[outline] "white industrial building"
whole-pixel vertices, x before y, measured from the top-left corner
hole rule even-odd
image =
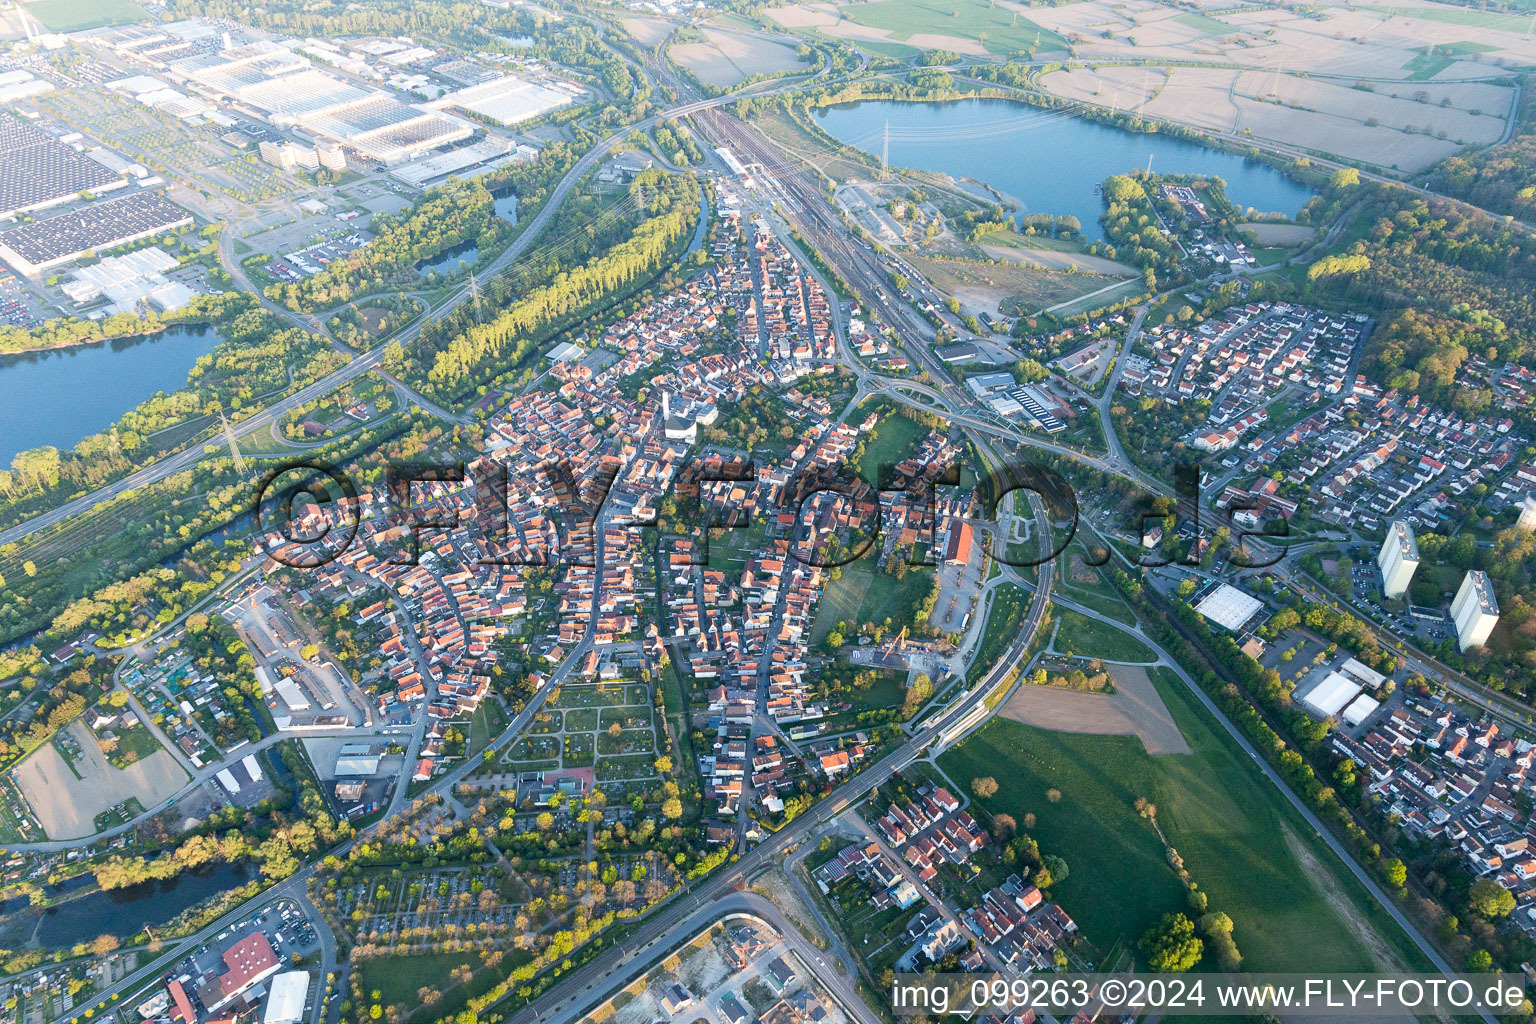
[[[386,93],[360,88],[314,67],[306,58],[270,40],[172,60],[166,65],[172,74],[186,79],[206,95],[221,97],[257,110],[275,124],[296,127],[347,146],[363,156],[389,166],[415,158],[475,133],[473,125],[437,110],[408,105]]]
[[[1464,652],[1472,648],[1481,647],[1487,640],[1499,618],[1499,609],[1489,577],[1482,570],[1469,570],[1466,575],[1451,605],[1452,617],[1456,626],[1460,650]]]
[[[382,756],[375,754],[368,755],[352,755],[340,756],[336,761],[333,774],[337,778],[360,777],[371,777],[377,774]]]
[[[1302,699],[1303,704],[1323,717],[1335,716],[1362,693],[1360,685],[1338,672],[1331,672]]]
[[[1359,726],[1373,713],[1380,707],[1380,702],[1369,696],[1362,694],[1353,699],[1344,710],[1342,717],[1344,722],[1351,727]]]
[[[178,260],[157,247],[150,247],[119,256],[102,258],[97,264],[75,270],[70,281],[62,284],[62,290],[75,303],[83,305],[104,297],[110,302],[108,313],[136,313],[145,307],[160,312],[174,311],[188,304],[197,295],[189,286],[166,279],[163,274],[178,267]]]
[[[1388,529],[1377,560],[1383,579],[1383,590],[1386,597],[1392,600],[1403,597],[1419,564],[1419,553],[1414,532],[1406,520],[1393,520]]]
[[[1195,610],[1205,618],[1230,631],[1236,632],[1262,609],[1262,604],[1259,600],[1228,584],[1222,584],[1195,605]]]
[[[288,971],[274,976],[271,981],[269,995],[262,1017],[263,1024],[298,1024],[302,1017],[309,984],[309,974],[304,971]]]
[[[294,712],[308,710],[311,706],[311,702],[300,687],[290,678],[279,678],[275,685],[276,692],[289,709]]]
[[[525,79],[503,76],[447,94],[433,105],[444,107],[454,107],[472,112],[505,126],[514,126],[573,103],[582,92],[578,86],[563,82],[540,83]]]

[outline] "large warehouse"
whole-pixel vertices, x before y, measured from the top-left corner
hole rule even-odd
[[[579,93],[578,87],[564,83],[548,85],[525,79],[503,76],[462,89],[444,96],[439,102],[440,106],[461,108],[491,119],[505,126],[513,126],[573,103]]]
[[[192,224],[192,215],[154,192],[142,192],[117,199],[100,202],[45,220],[23,225],[0,233],[0,257],[22,274],[32,276],[78,258],[87,252],[105,250]]]
[[[1330,672],[1327,676],[1302,698],[1302,703],[1324,717],[1335,716],[1362,692],[1359,684],[1337,672]]]
[[[99,193],[126,186],[124,178],[59,141],[44,131],[7,113],[0,112],[0,217],[42,209],[72,200],[83,191]]]
[[[185,77],[207,94],[223,97],[259,111],[276,124],[290,126],[343,143],[364,157],[389,165],[417,158],[440,146],[468,137],[475,130],[470,124],[436,110],[408,105],[385,93],[360,88],[313,66],[306,58],[269,40],[174,60],[168,66],[175,75]]]
[[[1259,600],[1228,584],[1222,584],[1195,605],[1195,610],[1205,618],[1230,631],[1237,632],[1264,607]]]

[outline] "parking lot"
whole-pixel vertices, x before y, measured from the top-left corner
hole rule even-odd
[[[1379,603],[1383,593],[1383,582],[1379,568],[1373,560],[1365,564],[1356,564],[1350,569],[1353,599],[1356,606],[1365,610],[1379,623],[1390,627],[1399,634],[1433,642],[1437,642],[1454,635],[1454,624],[1436,610],[1419,608],[1416,614],[1388,610]]]
[[[314,927],[296,901],[284,898],[269,904],[252,916],[221,932],[173,965],[163,976],[165,983],[178,978],[199,1011],[205,1011],[206,1007],[198,1006],[195,992],[197,981],[211,974],[220,976],[228,969],[222,958],[227,949],[256,932],[262,931],[286,970],[294,965],[294,957],[301,957],[305,964],[312,964],[319,950],[318,937]],[[312,981],[306,1007],[319,995]]]
[[[344,258],[366,243],[368,236],[365,231],[336,232],[335,236],[274,258],[267,266],[268,273],[281,280],[295,282],[322,271],[333,261]]]

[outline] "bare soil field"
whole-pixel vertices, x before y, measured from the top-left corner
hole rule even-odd
[[[122,770],[113,766],[101,752],[91,731],[81,722],[75,721],[66,730],[83,751],[72,767],[52,743],[43,745],[15,770],[15,780],[50,839],[78,839],[95,833],[95,816],[133,797],[148,809],[176,791],[188,777],[169,752],[162,749]]]
[[[1114,277],[1133,277],[1138,275],[1133,268],[1107,258],[1086,253],[1039,248],[1021,247],[984,243],[979,247],[993,258],[1015,264],[1031,264],[1054,270],[1074,268],[1078,271]]]
[[[1056,687],[1027,684],[1019,687],[999,709],[1003,717],[1029,725],[1056,731],[1097,735],[1138,735],[1149,754],[1190,754],[1191,750],[1144,668],[1116,665],[1105,665],[1115,683],[1116,694],[1097,694]]]
[[[1203,68],[1108,68],[1101,72],[1079,68],[1043,75],[1041,85],[1057,95],[1119,110],[1130,110],[1212,131],[1233,134],[1247,133],[1269,141],[1415,172],[1469,145],[1488,145],[1501,137],[1514,91],[1506,87],[1482,83],[1451,84],[1404,82],[1357,83],[1346,80],[1327,81],[1269,72]]]
[[[1467,145],[1486,145],[1497,141],[1505,128],[1505,115],[1511,95],[1506,92],[1502,103],[1477,115],[1451,104],[1448,98],[1446,107],[1431,101],[1429,89],[1423,89],[1424,101],[1374,91],[1367,91],[1343,85],[1289,76],[1249,72],[1239,76],[1236,85],[1237,95],[1266,103],[1276,103],[1291,108],[1296,115],[1303,118],[1313,111],[1367,124],[1372,119],[1390,128],[1426,130],[1435,135],[1444,132],[1449,140]]]
[[[672,31],[673,25],[661,19],[638,17],[630,17],[620,20],[623,26],[638,43],[648,47],[655,47]]]
[[[985,56],[988,52],[979,41],[962,37],[931,33],[916,33],[898,40],[891,30],[866,26],[843,18],[833,4],[810,4],[771,8],[766,14],[787,28],[814,28],[829,36],[854,41],[889,43],[899,42],[905,45],[922,49],[940,48],[971,56]]]
[[[964,260],[941,260],[913,257],[913,265],[940,290],[958,299],[965,313],[1015,316],[1074,299],[1115,282],[1115,278],[1091,273],[1080,273],[1014,264],[993,264]]]
[[[709,42],[679,44],[671,47],[669,53],[674,60],[707,84],[722,88],[728,88],[757,75],[790,70],[801,66],[794,48],[787,45],[746,38],[717,28],[705,27],[701,30]]]

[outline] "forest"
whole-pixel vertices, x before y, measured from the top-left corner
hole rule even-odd
[[[1108,258],[1123,261],[1143,270],[1149,289],[1163,287],[1177,279],[1181,274],[1178,264],[1179,251],[1175,240],[1160,227],[1153,204],[1142,182],[1130,175],[1115,175],[1106,179],[1101,190],[1106,210],[1101,216],[1101,223],[1111,244],[1104,253]]]
[[[1421,197],[1395,186],[1346,181],[1333,185],[1314,204],[1326,204],[1340,192],[1356,207],[1352,241],[1341,255],[1366,258],[1336,263],[1307,282],[1301,298],[1308,300],[1310,292],[1360,308],[1379,311],[1390,329],[1373,338],[1364,364],[1367,372],[1382,374],[1383,381],[1405,367],[1418,373],[1418,380],[1400,374],[1397,385],[1409,391],[1445,387],[1468,351],[1524,363],[1536,356],[1529,339],[1536,328],[1536,302],[1531,285],[1536,281],[1536,239],[1512,225],[1443,199]],[[1412,310],[1416,315],[1393,325],[1393,317]]]

